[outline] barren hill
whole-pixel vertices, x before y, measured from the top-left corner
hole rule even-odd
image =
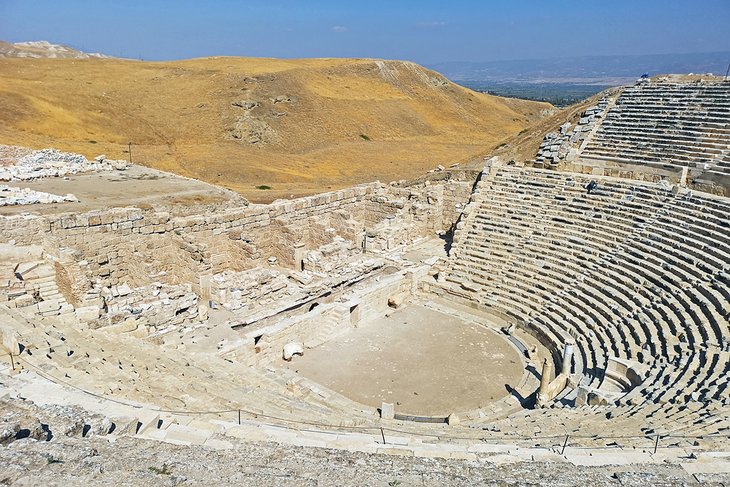
[[[76,59],[105,58],[110,57],[97,53],[88,53],[77,50],[67,46],[55,44],[45,41],[35,41],[11,43],[0,41],[0,58],[5,57],[28,58],[72,58]]]
[[[377,179],[387,181],[412,177],[441,164],[466,161],[499,145],[501,141],[523,130],[553,108],[548,104],[503,98],[477,93],[447,81],[443,76],[410,62],[350,59],[283,60],[239,58],[209,58],[172,62],[145,62],[116,59],[20,59],[7,57],[0,60],[0,142],[39,148],[51,146],[92,156],[104,153],[113,158],[126,158],[127,143],[132,141],[132,161],[232,188],[257,202],[294,194],[306,194]]]

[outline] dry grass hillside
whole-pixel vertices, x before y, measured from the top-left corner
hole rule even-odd
[[[132,161],[232,188],[255,202],[311,193],[377,179],[387,181],[412,177],[441,164],[467,161],[490,150],[535,122],[550,108],[549,104],[502,98],[477,93],[450,82],[438,74],[410,62],[342,59],[283,60],[238,58],[210,58],[171,62],[145,62],[115,59],[22,59],[0,58],[0,143],[42,148],[51,146],[92,157],[103,153],[112,158],[126,158],[127,142],[133,142]]]

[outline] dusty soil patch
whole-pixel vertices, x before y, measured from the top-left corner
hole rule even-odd
[[[289,368],[350,398],[367,405],[378,407],[384,401],[396,404],[396,412],[427,415],[441,415],[456,411],[465,411],[489,404],[507,395],[506,385],[515,387],[523,375],[523,362],[516,350],[496,332],[481,326],[466,323],[458,318],[418,305],[410,305],[393,312],[389,317],[371,321],[294,359]]]
[[[74,194],[80,201],[76,203],[40,204],[0,208],[0,214],[13,214],[26,212],[44,214],[67,212],[81,212],[112,207],[136,206],[144,209],[153,208],[168,210],[172,207],[181,206],[218,205],[235,202],[244,203],[236,194],[218,187],[198,181],[177,176],[142,166],[136,165],[125,171],[97,172],[69,176],[68,180],[61,178],[46,178],[30,181],[8,182],[12,185],[55,194]]]

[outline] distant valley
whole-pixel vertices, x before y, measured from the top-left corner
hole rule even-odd
[[[428,66],[456,82],[475,90],[503,96],[546,101],[558,106],[566,106],[588,97],[608,87],[630,83],[645,73],[651,75],[674,73],[711,73],[717,75],[724,75],[730,62],[730,51],[704,53],[619,56],[594,56],[548,59],[508,60],[484,62],[448,62],[433,64]]]

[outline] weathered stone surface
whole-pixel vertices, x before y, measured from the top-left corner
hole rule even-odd
[[[382,419],[390,420],[394,419],[395,411],[394,404],[390,403],[383,402],[380,409],[380,415]]]
[[[21,188],[5,185],[0,185],[0,207],[5,206],[23,205],[46,204],[68,202],[78,202],[78,199],[72,193],[65,196],[61,196],[48,193],[31,190],[27,188]]]
[[[127,161],[109,160],[104,156],[99,156],[91,162],[79,154],[65,153],[54,149],[34,150],[19,158],[15,164],[7,165],[0,168],[0,180],[10,181],[25,180],[30,180],[47,177],[62,177],[68,174],[73,174],[96,171],[123,170],[128,166]],[[5,150],[10,147],[0,145],[0,149]]]

